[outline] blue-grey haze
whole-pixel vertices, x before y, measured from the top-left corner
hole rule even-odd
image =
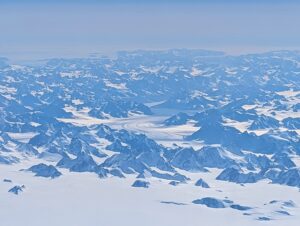
[[[80,56],[95,52],[103,54],[109,54],[117,50],[147,49],[191,48],[212,49],[223,50],[230,53],[257,52],[278,49],[299,49],[300,43],[300,16],[300,3],[296,1],[270,1],[266,0],[258,1],[239,1],[235,0],[225,1],[218,0],[208,1],[171,1],[167,0],[159,1],[136,1],[132,0],[118,1],[95,1],[91,0],[85,1],[37,1],[33,0],[27,1],[14,1],[0,1],[0,55],[20,59],[56,56]]]

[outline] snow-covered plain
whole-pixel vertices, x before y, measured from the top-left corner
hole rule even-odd
[[[209,173],[189,173],[188,176],[193,179],[187,183],[176,186],[171,186],[165,181],[149,177],[150,187],[147,189],[130,187],[135,179],[133,176],[125,179],[115,178],[99,179],[96,174],[86,173],[74,173],[63,171],[63,176],[55,180],[36,177],[28,172],[19,170],[29,167],[35,159],[11,166],[0,165],[0,195],[1,199],[0,206],[0,213],[1,225],[10,226],[54,226],[63,226],[67,225],[76,226],[95,226],[102,225],[117,226],[121,225],[146,226],[160,225],[165,226],[196,226],[204,224],[208,226],[228,225],[233,226],[273,225],[288,226],[295,226],[299,224],[300,198],[298,189],[292,187],[270,184],[266,180],[256,183],[243,186],[237,184],[214,180],[218,170],[213,170]],[[250,211],[240,211],[229,208],[221,209],[214,209],[199,205],[192,204],[193,200],[207,196],[231,200],[238,204],[253,207]],[[284,207],[268,203],[273,200],[284,201],[292,200],[297,206],[293,208],[289,207]],[[26,185],[24,192],[18,196],[7,192],[14,185]],[[211,188],[207,189],[194,186],[195,181],[200,178],[209,181]],[[270,217],[273,221],[258,221],[257,217]],[[286,216],[276,212],[280,210],[288,211],[292,216]],[[6,178],[12,180],[12,183],[2,182]],[[242,215],[247,212],[252,215]]]

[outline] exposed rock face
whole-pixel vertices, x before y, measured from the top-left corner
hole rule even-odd
[[[150,185],[150,183],[146,181],[138,180],[136,180],[132,185],[132,187],[137,187],[148,188]]]
[[[45,177],[49,178],[53,178],[51,179],[58,177],[62,175],[53,165],[48,165],[41,163],[42,164],[35,165],[29,168],[28,171],[35,173],[35,176]]]
[[[8,190],[10,191],[7,191],[16,195],[20,194],[18,193],[24,192],[22,191],[26,188],[25,187],[24,185],[20,186],[15,186]]]
[[[205,197],[207,198],[197,199],[192,202],[195,204],[199,204],[204,205],[210,208],[225,208],[225,206],[222,200],[217,199],[215,198],[209,197]]]
[[[208,184],[202,179],[199,179],[195,184],[195,186],[199,186],[205,188],[210,188]]]

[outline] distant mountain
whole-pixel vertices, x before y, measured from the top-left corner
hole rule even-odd
[[[175,49],[166,51],[147,51],[119,52],[115,58],[53,59],[35,66],[10,64],[6,59],[0,58],[0,163],[10,165],[34,158],[40,162],[27,169],[37,176],[55,178],[63,175],[64,169],[74,172],[92,172],[100,178],[114,177],[125,178],[130,175],[139,178],[132,186],[137,187],[146,187],[150,185],[142,179],[152,177],[167,181],[172,185],[184,184],[190,180],[190,173],[208,173],[213,169],[221,170],[216,180],[244,184],[267,180],[273,183],[291,186],[300,187],[299,171],[300,139],[299,132],[300,124],[299,120],[300,86],[299,68],[300,56],[298,52],[285,51],[235,56],[230,56],[221,52],[198,50]],[[224,201],[206,199],[195,202],[209,206],[222,206]],[[200,180],[195,184],[209,189],[210,181]],[[23,190],[17,187],[11,191],[17,193]],[[237,205],[232,209],[244,209]]]

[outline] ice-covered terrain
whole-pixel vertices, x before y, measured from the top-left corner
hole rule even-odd
[[[36,66],[24,65],[11,65],[5,58],[0,58],[0,223],[5,226],[36,226],[41,225],[50,226],[137,225],[154,226],[208,225],[215,226],[266,225],[295,226],[299,224],[300,216],[300,52],[284,51],[236,56],[229,56],[223,53],[198,50],[170,50],[166,51],[146,51],[120,52],[116,58],[52,59]]]
[[[172,226],[177,225],[185,225],[196,226],[204,222],[207,226],[224,225],[231,225],[235,226],[246,225],[297,225],[299,221],[299,208],[283,204],[291,200],[295,203],[300,203],[299,191],[292,187],[269,184],[265,181],[254,184],[250,184],[243,186],[237,184],[214,180],[215,172],[210,174],[204,173],[198,173],[188,174],[193,179],[187,183],[176,186],[171,186],[167,182],[154,178],[149,178],[150,185],[148,189],[130,187],[136,178],[132,175],[125,179],[114,177],[101,180],[93,173],[75,173],[62,170],[63,176],[57,179],[49,179],[34,177],[31,173],[19,171],[19,169],[30,166],[33,162],[26,162],[21,165],[7,166],[1,164],[1,178],[11,178],[11,183],[1,181],[0,188],[1,199],[0,206],[1,225],[11,226],[20,225],[36,226],[45,225],[72,225],[76,226],[87,225],[93,226],[100,225],[143,225],[147,226],[158,225]],[[192,201],[204,197],[214,197],[233,201],[235,203],[252,207],[253,209],[241,211],[230,208],[218,209],[209,208],[204,206],[192,204]],[[17,196],[6,191],[15,184],[19,185],[26,184],[23,192]],[[210,189],[200,188],[193,185],[200,177],[210,182]],[[258,221],[259,217],[270,217],[272,222]],[[290,216],[280,212],[288,212]]]

